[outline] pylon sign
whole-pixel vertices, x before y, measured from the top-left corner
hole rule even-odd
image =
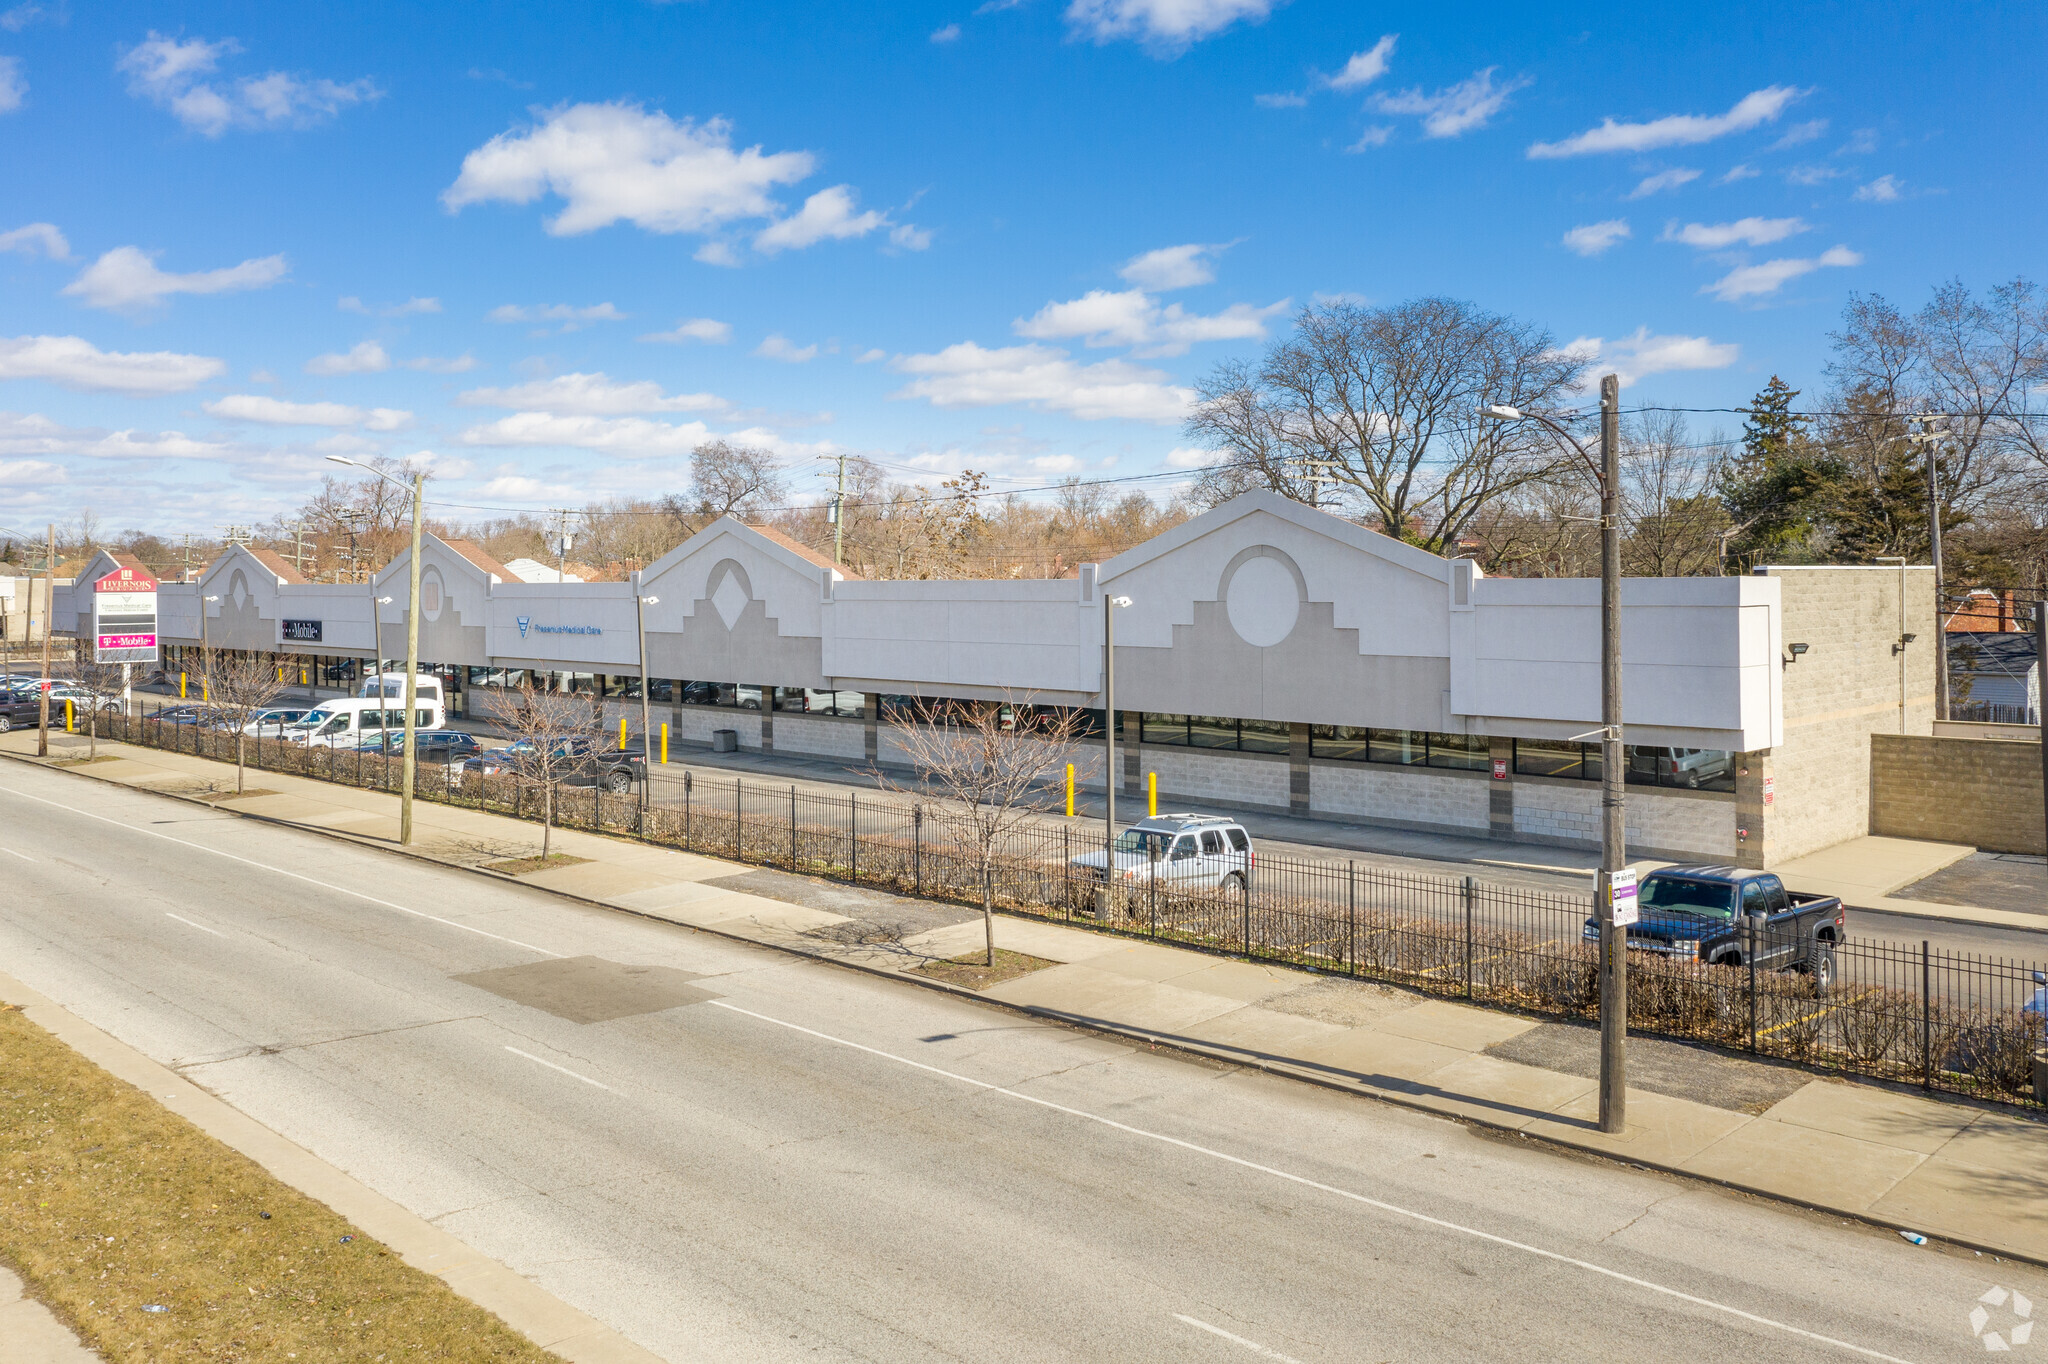
[[[104,663],[151,663],[160,659],[157,610],[158,581],[145,572],[124,567],[94,583],[94,616],[95,660]]]

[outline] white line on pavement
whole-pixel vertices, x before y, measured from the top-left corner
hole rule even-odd
[[[11,849],[0,848],[0,851],[6,852],[10,855],[21,859],[22,860],[32,862],[36,860]]]
[[[1262,1357],[1280,1361],[1284,1364],[1301,1364],[1301,1362],[1270,1348],[1193,1317],[1176,1313],[1175,1318],[1183,1323],[1240,1345]]]
[[[566,1068],[506,1044],[505,1050],[608,1092],[612,1092],[610,1087]]]
[[[964,1075],[757,1012],[718,998],[706,1003],[771,1024],[994,1093],[1312,1189],[1419,1223],[1569,1266],[1671,1298],[1887,1364],[1910,1364],[1895,1357],[1571,1256],[1436,1217],[1184,1140]]]
[[[199,930],[217,936],[226,936],[216,930],[176,914],[167,911],[165,916]]]
[[[536,952],[549,957],[559,957],[563,954],[384,900],[350,889],[202,845],[139,827],[131,823],[35,796],[10,788],[0,787],[0,793],[11,795],[102,822],[116,825],[133,833],[139,833],[352,897],[399,912]]]

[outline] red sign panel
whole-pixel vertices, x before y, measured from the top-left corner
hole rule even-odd
[[[1496,758],[1492,760],[1492,775],[1495,780],[1506,780],[1508,776],[1508,760]]]
[[[122,568],[98,580],[94,585],[94,591],[100,593],[140,593],[155,594],[159,588],[158,581],[142,570]]]

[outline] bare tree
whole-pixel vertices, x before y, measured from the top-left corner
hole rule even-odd
[[[753,516],[781,501],[785,495],[783,468],[775,455],[766,448],[733,444],[721,439],[698,446],[691,455],[691,483],[699,514],[708,520],[729,514]]]
[[[283,666],[272,656],[250,652],[222,652],[215,649],[203,661],[204,694],[209,701],[214,719],[234,734],[238,794],[245,790],[246,730],[256,713],[272,703],[286,688]]]
[[[1186,434],[1225,455],[1201,480],[1211,499],[1260,485],[1303,500],[1317,477],[1334,483],[1315,502],[1371,513],[1386,534],[1438,550],[1454,543],[1487,502],[1552,473],[1562,462],[1557,445],[1536,432],[1484,422],[1476,414],[1482,404],[1503,403],[1534,410],[1558,406],[1574,394],[1588,367],[1584,357],[1560,347],[1548,331],[1461,301],[1433,296],[1383,308],[1341,302],[1312,306],[1297,314],[1293,335],[1271,348],[1257,367],[1225,364],[1204,381]]]
[[[89,759],[97,757],[97,725],[105,698],[116,696],[123,692],[127,674],[123,664],[101,662],[95,657],[96,651],[90,640],[81,638],[78,643],[73,669],[74,682],[91,697],[88,703]]]
[[[1732,522],[1715,493],[1719,473],[1729,457],[1725,440],[1694,444],[1682,413],[1650,412],[1632,415],[1622,426],[1622,503],[1629,530],[1623,544],[1623,572],[1639,576],[1670,577],[1714,574],[1719,569],[1721,534]]]
[[[542,794],[543,831],[542,864],[550,855],[555,789],[558,783],[577,766],[582,756],[573,740],[593,734],[593,712],[589,698],[579,694],[536,689],[529,683],[520,687],[518,706],[500,718],[514,736],[512,755],[517,779],[538,786]]]
[[[1048,779],[1068,761],[1085,723],[1082,711],[1039,707],[1006,694],[1001,701],[942,701],[918,703],[911,723],[902,727],[899,741],[919,783],[905,785],[878,771],[874,774],[883,787],[922,798],[934,798],[970,832],[976,848],[985,935],[986,965],[995,965],[993,927],[993,869],[996,856],[1008,836],[1055,803],[1058,794],[1048,789]]]

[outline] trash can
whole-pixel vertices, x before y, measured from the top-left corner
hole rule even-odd
[[[718,729],[711,732],[712,752],[735,752],[738,747],[738,738],[737,731],[732,729]]]

